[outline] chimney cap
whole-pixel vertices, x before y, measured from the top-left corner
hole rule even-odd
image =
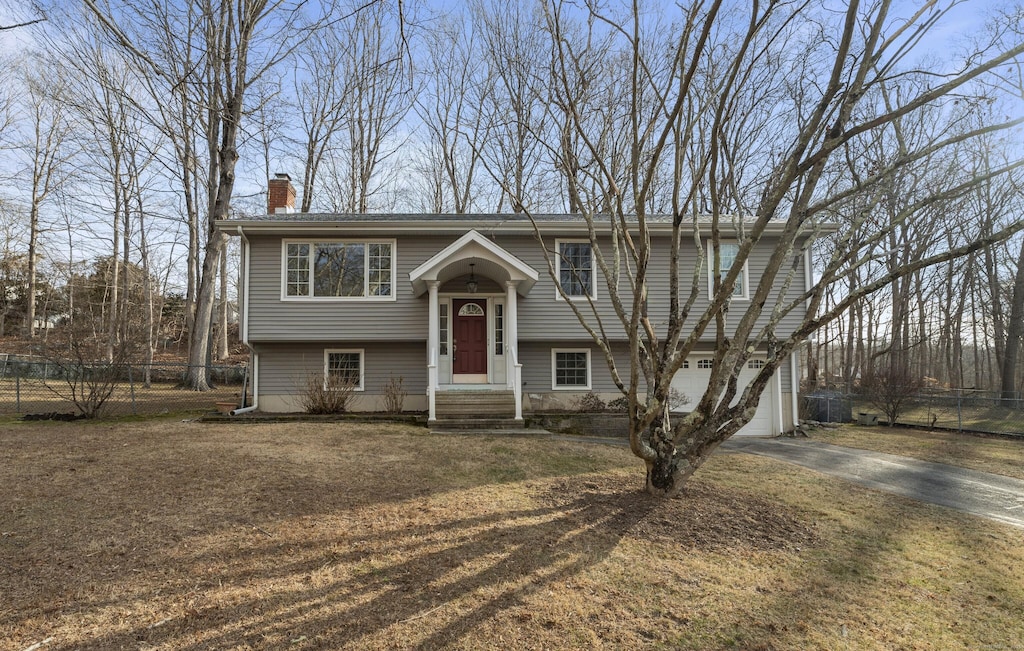
[[[290,181],[290,177],[287,173],[277,172],[279,173],[275,173],[275,179]]]

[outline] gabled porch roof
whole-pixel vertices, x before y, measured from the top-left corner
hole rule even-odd
[[[526,296],[538,279],[538,272],[522,261],[475,230],[471,230],[412,271],[409,275],[416,297],[427,291],[427,283],[431,281],[444,282],[465,272],[465,263],[471,261],[477,266],[476,271],[499,282],[516,281],[516,290],[521,295]]]

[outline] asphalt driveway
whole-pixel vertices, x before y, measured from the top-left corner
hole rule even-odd
[[[760,455],[788,462],[872,488],[947,507],[1008,524],[1024,529],[1024,481],[999,475],[883,453],[839,446],[803,439],[739,437],[727,440],[721,447],[722,451],[740,452]],[[627,445],[626,439],[613,439],[554,435],[558,439]]]
[[[1015,526],[1024,529],[1024,481],[999,475],[883,453],[838,446],[809,440],[791,439],[733,438],[723,443],[722,450],[756,454],[792,463],[872,488],[955,509]]]

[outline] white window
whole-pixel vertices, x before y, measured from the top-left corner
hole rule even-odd
[[[503,355],[504,349],[504,304],[495,302],[494,307],[494,340],[495,344],[494,355]]]
[[[712,360],[707,358],[702,358],[697,360],[697,369],[711,369],[713,365]]]
[[[760,369],[766,367],[766,361],[762,359],[750,359],[747,364],[748,369]]]
[[[350,241],[331,240],[327,241],[288,241],[284,242],[283,298],[394,300],[395,259],[393,242]]]
[[[465,303],[460,309],[458,313],[458,317],[480,317],[485,316],[485,312],[481,306],[475,303]]]
[[[719,246],[719,261],[720,277],[724,278],[735,262],[739,249],[739,244],[722,242]],[[748,299],[748,264],[744,260],[742,272],[737,278],[733,290],[733,297],[739,299]],[[709,295],[714,293],[713,264],[713,257],[714,253],[712,242],[708,242]]]
[[[690,367],[689,361],[688,360],[684,360],[682,364],[682,369],[689,369]]]
[[[596,268],[596,261],[593,255],[591,243],[585,240],[556,240],[556,269],[561,287],[570,298],[596,298],[595,286]],[[556,297],[562,296],[556,290]]]
[[[325,349],[325,355],[324,366],[325,384],[336,383],[345,385],[349,384],[353,385],[356,391],[362,391],[364,379],[363,350],[359,349]]]
[[[591,386],[590,363],[590,349],[552,349],[552,388],[557,389],[589,390]]]
[[[447,302],[440,302],[439,306],[439,355],[448,355],[449,327],[449,306]]]

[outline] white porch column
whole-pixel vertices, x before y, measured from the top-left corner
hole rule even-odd
[[[506,281],[506,321],[505,325],[506,331],[505,335],[509,353],[506,359],[506,371],[509,387],[514,390],[515,404],[515,420],[522,420],[522,366],[519,360],[518,347],[518,320],[517,293],[518,281]]]
[[[428,361],[428,421],[433,422],[436,418],[435,396],[438,384],[439,313],[438,292],[439,282],[435,280],[426,282],[428,289],[428,339],[427,343]]]

